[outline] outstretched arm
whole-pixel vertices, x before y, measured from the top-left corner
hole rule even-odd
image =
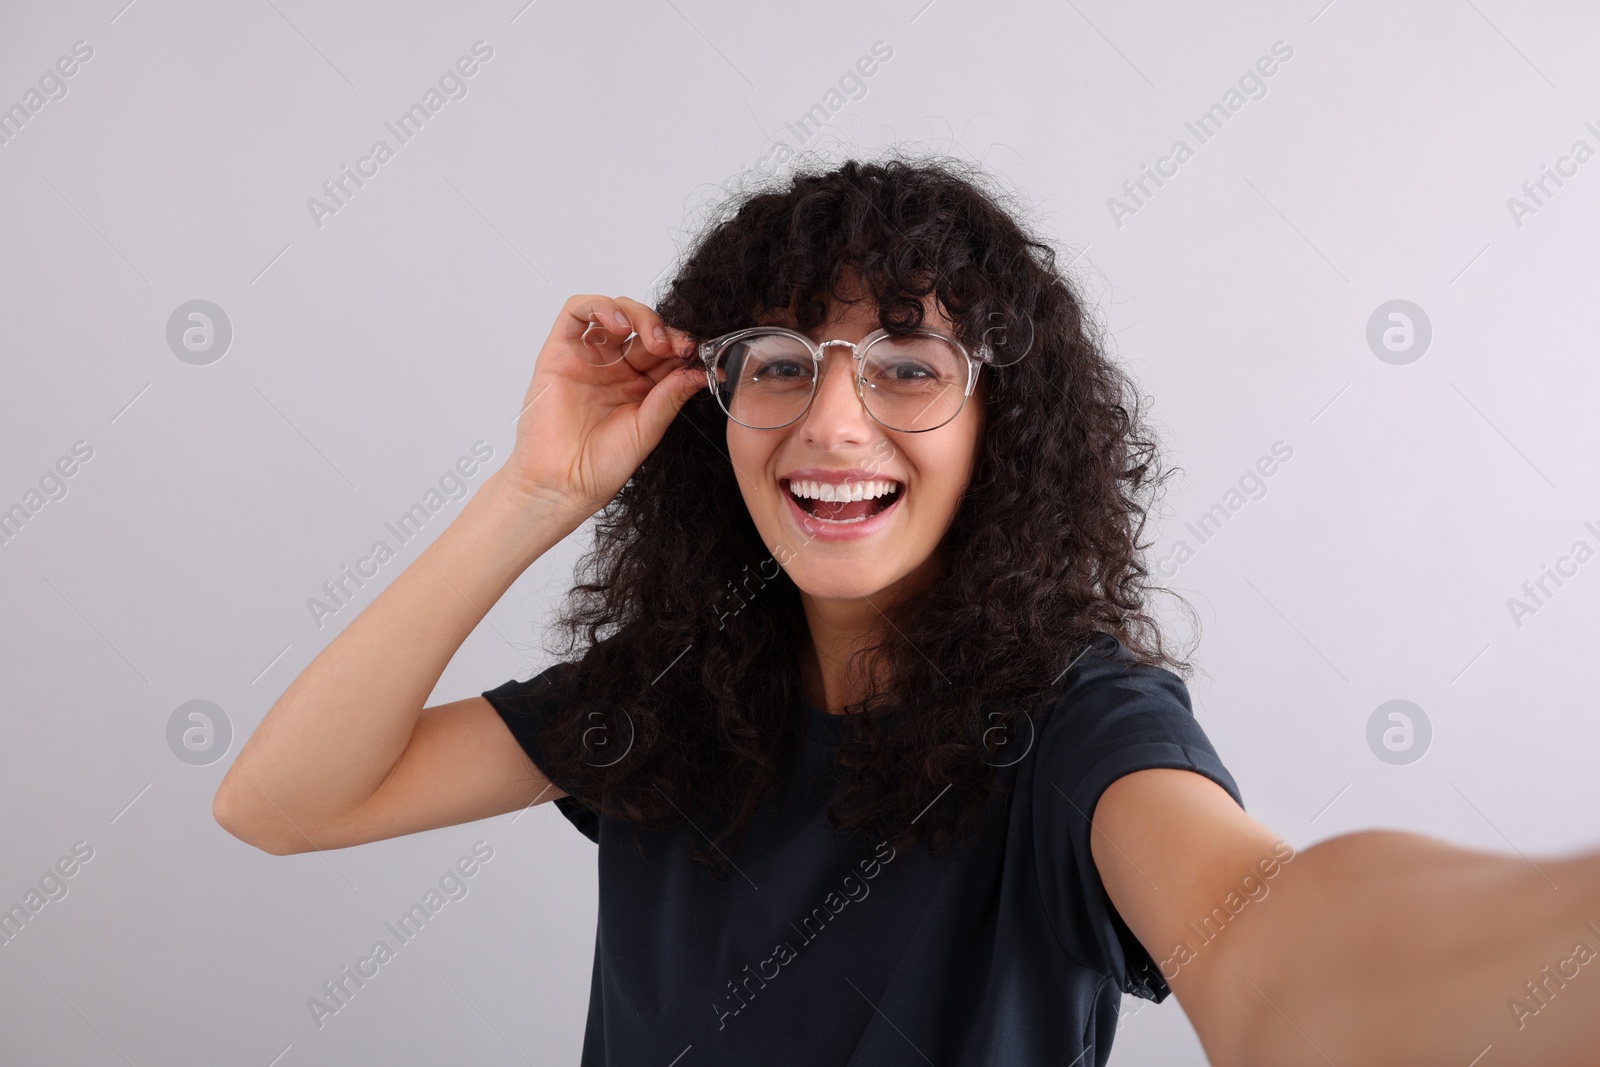
[[[1093,814],[1095,860],[1108,895],[1130,928],[1156,960],[1217,1067],[1385,1067],[1492,1067],[1509,1064],[1573,1067],[1600,1063],[1600,851],[1551,860],[1468,850],[1409,832],[1371,831],[1347,834],[1296,852],[1242,810],[1220,787],[1192,771],[1157,769],[1126,775],[1106,790]]]

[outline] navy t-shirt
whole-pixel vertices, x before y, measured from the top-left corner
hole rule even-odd
[[[645,831],[598,814],[573,795],[553,802],[598,847],[598,924],[582,1067],[738,1064],[873,1067],[889,1065],[1106,1064],[1123,992],[1160,1002],[1170,992],[1156,964],[1116,912],[1102,886],[1090,849],[1090,820],[1100,794],[1118,777],[1146,768],[1188,768],[1216,782],[1243,806],[1240,792],[1193,715],[1186,687],[1171,671],[1136,664],[1117,639],[1103,634],[1076,661],[1020,736],[996,760],[1013,790],[993,796],[969,842],[934,860],[923,845],[900,850],[832,832],[825,809],[838,785],[829,772],[845,721],[800,701],[791,710],[797,737],[771,804],[760,806],[726,880],[710,879],[688,854],[707,840],[686,823],[667,832]],[[559,706],[531,682],[512,681],[484,693],[537,767],[542,768],[538,732]]]

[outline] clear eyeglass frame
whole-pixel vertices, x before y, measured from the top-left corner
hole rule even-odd
[[[778,326],[758,326],[737,330],[700,343],[695,350],[704,364],[709,389],[731,421],[755,429],[782,429],[804,418],[815,398],[820,373],[812,378],[812,391],[803,408],[790,421],[771,427],[752,427],[734,417],[723,397],[716,375],[717,365],[729,345],[757,334],[779,334],[795,339],[807,348],[819,372],[827,349],[831,347],[845,347],[851,350],[854,361],[855,392],[865,412],[874,421],[895,432],[920,433],[940,428],[954,419],[964,407],[977,382],[979,366],[991,359],[990,347],[980,343],[975,353],[956,338],[944,331],[929,327],[918,328],[909,335],[893,334],[882,328],[872,331],[856,343],[834,338],[817,343],[798,331]],[[961,403],[951,415],[936,425],[909,430],[893,427],[878,417],[867,403],[864,391],[868,383],[863,373],[867,351],[873,344],[886,339],[906,336],[932,336],[949,343],[966,359],[967,375]]]

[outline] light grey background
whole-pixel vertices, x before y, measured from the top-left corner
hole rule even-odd
[[[1362,827],[1395,826],[1532,857],[1594,845],[1596,730],[1589,678],[1600,563],[1591,561],[1519,620],[1507,602],[1580,539],[1598,549],[1593,303],[1600,161],[1589,161],[1519,224],[1507,202],[1580,139],[1600,150],[1595,9],[1486,0],[1420,2],[975,4],[969,0],[751,5],[724,2],[367,4],[111,2],[6,6],[0,30],[0,107],[17,103],[78,40],[94,53],[0,150],[0,510],[18,503],[78,440],[94,454],[0,551],[0,636],[6,669],[0,735],[0,905],[18,903],[81,840],[94,854],[0,954],[0,1058],[12,1064],[574,1063],[589,991],[595,897],[594,848],[550,808],[328,854],[273,858],[236,842],[211,821],[210,797],[237,748],[300,668],[419,552],[416,540],[320,629],[306,602],[363,553],[479,439],[502,461],[538,345],[571,292],[650,298],[721,183],[764,157],[878,40],[894,51],[818,139],[830,157],[894,143],[978,160],[1031,203],[1147,392],[1172,460],[1182,465],[1153,556],[1196,549],[1170,579],[1202,617],[1196,710],[1257,816],[1299,846]],[[577,557],[570,541],[532,567],[466,643],[432,697],[457,700],[545,664],[541,631]],[[305,1004],[481,838],[495,850],[469,888],[320,1029]],[[494,56],[320,228],[306,202],[375,140],[480,39]],[[1126,1000],[1118,1065],[1202,1063],[1181,1008]],[[165,340],[169,316],[196,298],[216,303],[233,325],[230,350],[206,367],[179,360]],[[1423,708],[1434,733],[1424,759],[1395,766],[1368,749],[1368,717],[1396,698]],[[169,718],[188,700],[214,701],[235,731],[225,757],[194,767],[168,748]],[[1368,348],[1368,317],[1397,298],[1423,308],[1434,336],[1420,360],[1395,366]],[[1294,52],[1207,144],[1185,129],[1280,40]],[[1294,452],[1203,546],[1185,531],[1280,440]],[[1182,137],[1195,156],[1119,225],[1107,202]],[[461,508],[452,500],[424,531],[430,540]]]

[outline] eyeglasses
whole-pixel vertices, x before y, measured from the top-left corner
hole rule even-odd
[[[900,432],[925,432],[948,424],[960,411],[976,384],[979,362],[988,358],[988,346],[980,346],[977,357],[951,335],[926,327],[904,336],[877,329],[858,342],[827,340],[816,344],[799,332],[781,327],[755,327],[739,330],[699,344],[698,353],[705,364],[708,383],[726,414],[739,425],[754,429],[780,429],[804,417],[815,395],[826,348],[838,346],[850,348],[855,360],[855,390],[868,415],[886,428]]]

